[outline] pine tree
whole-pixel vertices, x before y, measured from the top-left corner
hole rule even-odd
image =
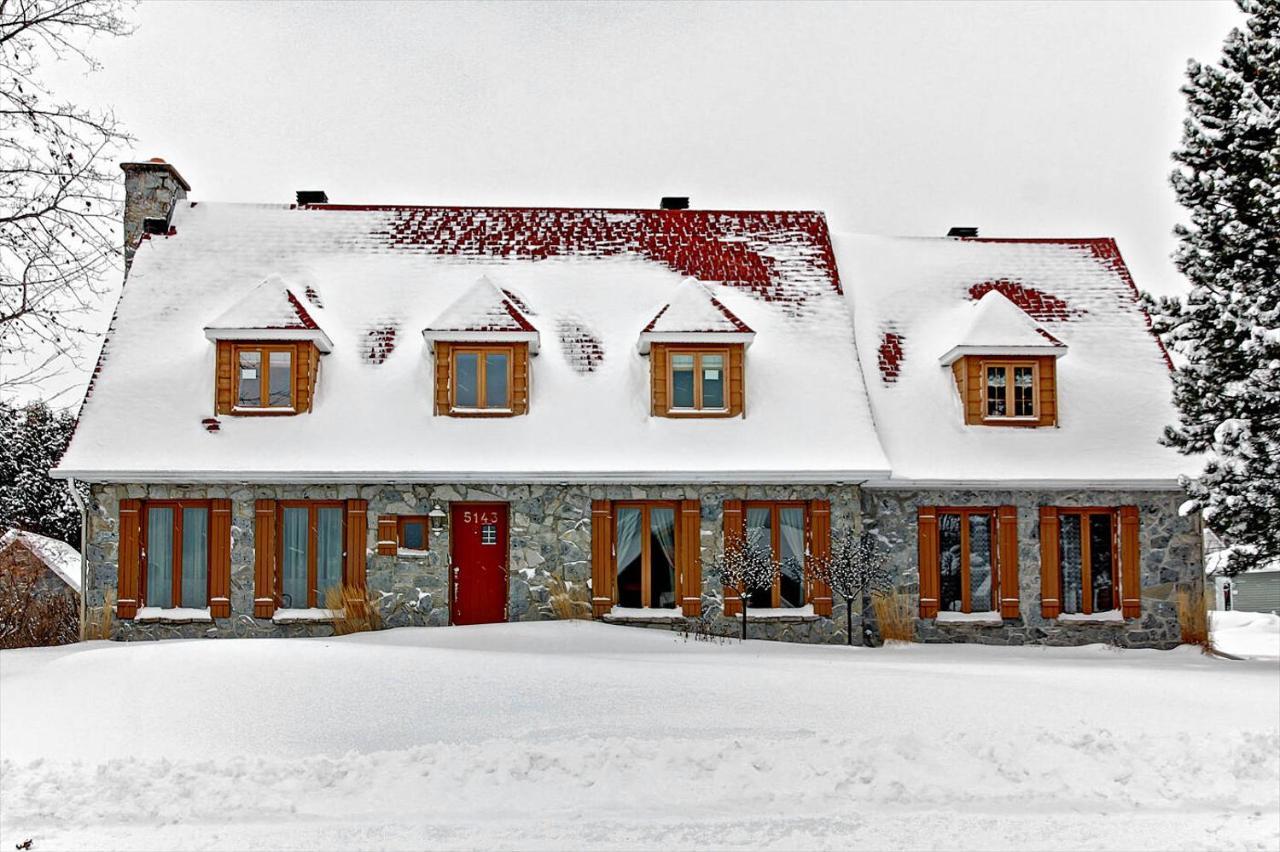
[[[68,445],[75,420],[70,414],[55,412],[42,402],[35,402],[21,409],[0,401],[0,531],[15,527],[65,541],[76,548],[80,547],[80,514],[64,482],[52,479],[47,472],[55,466]]]
[[[1280,556],[1280,0],[1236,0],[1248,17],[1245,28],[1233,30],[1226,39],[1222,61],[1215,66],[1190,62],[1184,92],[1188,106],[1182,145],[1173,155],[1179,167],[1170,178],[1180,203],[1190,212],[1190,225],[1175,228],[1180,243],[1173,260],[1192,285],[1186,300],[1148,298],[1156,329],[1179,361],[1174,377],[1179,423],[1166,429],[1165,443],[1187,454],[1204,454],[1204,474],[1187,482],[1193,508],[1203,510],[1208,524],[1236,546],[1227,572],[1234,573]]]

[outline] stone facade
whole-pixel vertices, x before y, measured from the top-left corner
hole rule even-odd
[[[121,167],[125,174],[125,202],[123,218],[125,268],[126,276],[143,230],[143,219],[150,218],[170,219],[177,201],[185,199],[190,187],[173,166],[157,159],[149,162],[137,163],[123,163]]]
[[[1173,647],[1179,639],[1175,591],[1177,584],[1194,582],[1201,574],[1199,521],[1178,516],[1179,495],[1171,493],[865,490],[854,486],[655,486],[523,485],[459,486],[439,485],[231,486],[94,485],[88,514],[86,606],[99,606],[116,584],[117,523],[120,499],[228,498],[232,501],[231,618],[186,624],[116,621],[112,636],[121,639],[216,636],[273,636],[328,635],[333,628],[324,622],[281,624],[253,617],[254,501],[258,499],[367,499],[367,583],[387,627],[445,625],[449,622],[448,531],[432,532],[429,549],[423,554],[378,555],[376,522],[379,514],[421,514],[456,501],[497,501],[510,503],[508,613],[513,622],[552,619],[549,584],[554,577],[587,600],[591,574],[591,503],[593,499],[660,500],[699,499],[702,506],[703,628],[737,636],[737,622],[721,617],[721,589],[709,569],[722,552],[722,506],[724,499],[771,500],[830,499],[833,535],[860,526],[875,530],[887,548],[899,588],[913,595],[917,587],[916,507],[922,505],[1017,505],[1019,512],[1021,618],[992,626],[916,621],[918,641],[1064,645],[1103,642],[1124,646]],[[1039,604],[1038,505],[1091,506],[1124,504],[1141,506],[1143,618],[1115,624],[1062,624],[1041,619]],[[804,617],[750,621],[750,637],[803,642],[844,642],[843,602],[836,600],[833,618]],[[688,624],[661,622],[644,626],[680,629]],[[855,614],[855,642],[862,628]]]

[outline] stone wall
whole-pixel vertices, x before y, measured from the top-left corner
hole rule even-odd
[[[332,627],[324,623],[282,625],[252,617],[255,499],[367,499],[368,582],[386,626],[448,624],[448,532],[433,532],[425,554],[386,556],[374,554],[379,514],[422,514],[456,500],[510,502],[509,616],[514,622],[554,618],[548,585],[554,576],[581,599],[589,599],[592,499],[700,499],[702,508],[703,620],[698,628],[737,636],[738,622],[722,618],[720,588],[709,569],[722,552],[722,506],[724,499],[791,500],[830,499],[833,535],[863,524],[876,531],[888,551],[897,586],[915,600],[918,583],[916,556],[916,508],[921,505],[1017,505],[1019,520],[1021,618],[987,626],[916,621],[918,641],[1069,645],[1102,642],[1124,646],[1171,647],[1177,643],[1176,584],[1194,582],[1202,575],[1199,521],[1177,515],[1180,496],[1170,493],[861,490],[854,486],[654,486],[520,485],[466,486],[401,485],[335,486],[188,486],[96,485],[92,488],[87,541],[88,580],[86,606],[101,606],[105,592],[115,588],[118,503],[121,498],[230,498],[232,502],[232,617],[211,623],[167,624],[116,622],[115,638],[328,635]],[[1038,506],[1140,506],[1143,618],[1114,624],[1060,624],[1040,616]],[[803,642],[844,642],[844,606],[837,598],[833,617],[750,621],[749,637]],[[689,626],[663,622],[644,626],[674,629]],[[855,611],[855,642],[860,642],[861,620]]]

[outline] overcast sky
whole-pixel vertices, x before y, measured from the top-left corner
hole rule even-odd
[[[834,230],[897,234],[944,234],[950,225],[978,225],[984,235],[1116,236],[1141,288],[1171,293],[1183,286],[1169,260],[1171,227],[1183,217],[1166,182],[1184,111],[1179,89],[1188,57],[1216,62],[1225,33],[1243,19],[1232,3],[1222,3],[654,4],[234,3],[142,2],[136,10],[137,33],[94,47],[105,68],[91,76],[68,64],[48,76],[58,94],[84,104],[111,105],[138,141],[129,158],[165,157],[191,182],[195,200],[288,202],[297,188],[325,189],[333,202],[653,207],[661,195],[690,195],[694,207],[824,209]],[[46,391],[73,387],[59,402],[78,400],[82,379],[63,377]]]

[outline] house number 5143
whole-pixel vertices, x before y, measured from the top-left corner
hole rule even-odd
[[[492,512],[482,512],[464,511],[463,516],[464,523],[472,525],[481,524],[496,524],[498,519],[498,514],[496,511]]]

